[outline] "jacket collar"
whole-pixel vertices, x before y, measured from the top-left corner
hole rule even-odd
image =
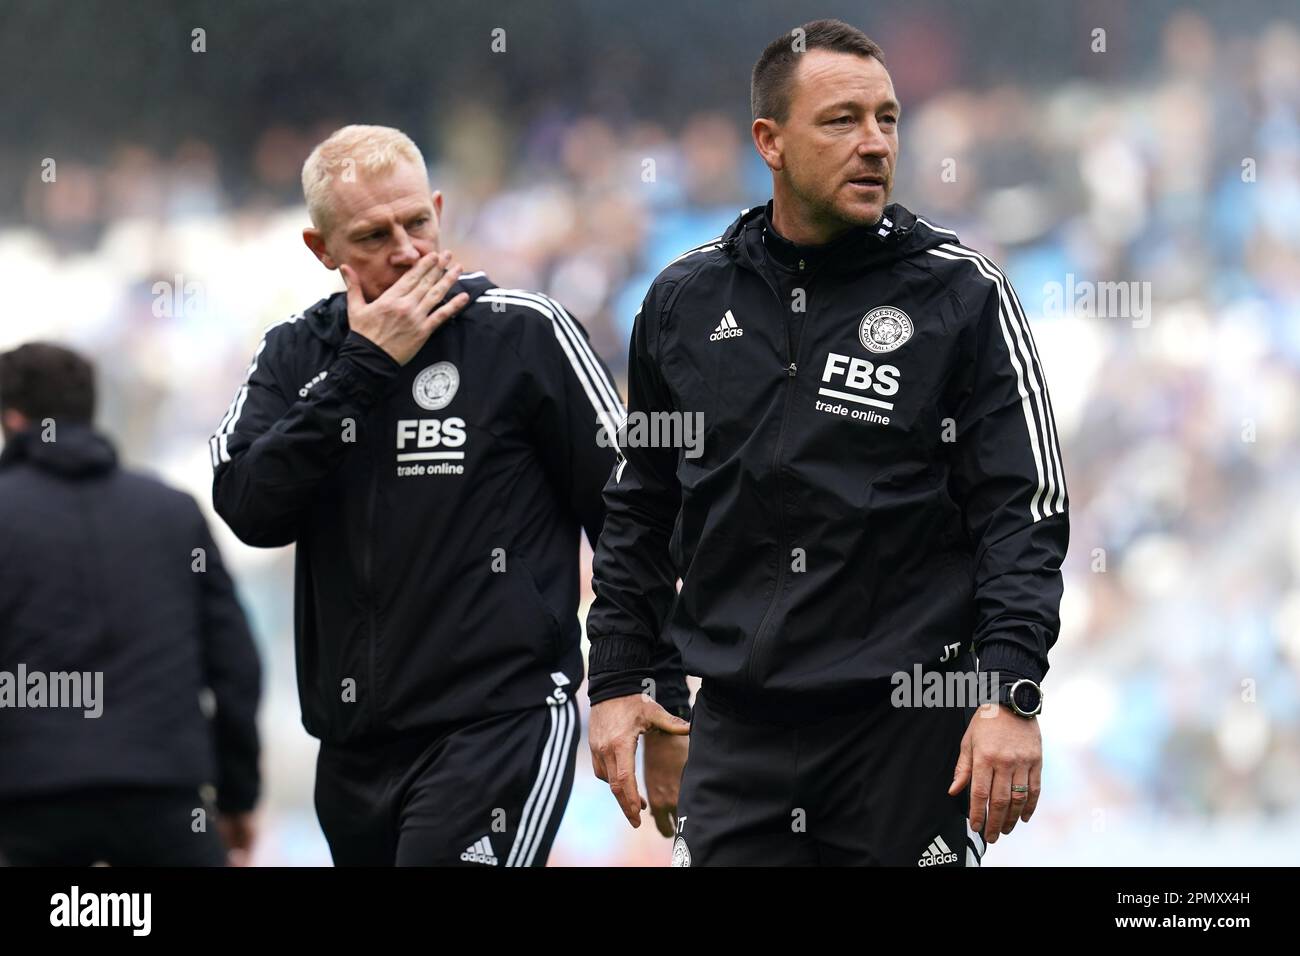
[[[819,270],[822,266],[835,273],[860,271],[874,266],[891,262],[924,248],[955,240],[955,235],[936,233],[918,222],[917,217],[899,203],[889,203],[877,224],[853,228],[830,243],[817,246],[800,246],[779,235],[771,225],[772,200],[764,205],[744,210],[722,236],[723,248],[736,262],[757,271],[772,265],[795,272]],[[805,270],[799,270],[799,260],[805,262]]]
[[[769,200],[762,216],[759,238],[772,260],[789,271],[800,272],[817,269],[822,265],[844,255],[852,255],[853,251],[862,247],[879,228],[880,223],[855,227],[828,243],[816,245],[800,245],[786,238],[777,231],[772,219],[773,203]]]

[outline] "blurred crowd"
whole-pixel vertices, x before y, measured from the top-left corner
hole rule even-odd
[[[896,74],[904,108],[895,199],[995,259],[1012,278],[1032,325],[1055,407],[1072,507],[1062,631],[1046,684],[1044,797],[1033,823],[993,849],[986,862],[1148,862],[1154,845],[1165,862],[1287,861],[1285,833],[1300,834],[1300,439],[1300,29],[1282,20],[1226,43],[1198,13],[1169,16],[1145,69],[1121,77],[932,88],[914,99]],[[209,506],[208,438],[242,379],[262,329],[342,287],[303,247],[298,173],[309,149],[348,116],[266,129],[256,142],[250,179],[232,193],[215,144],[190,136],[166,152],[126,142],[95,163],[58,163],[52,183],[33,176],[22,193],[23,221],[0,226],[0,276],[8,301],[0,348],[43,338],[78,346],[100,364],[103,423],[132,465],[153,469]],[[442,116],[427,153],[433,185],[445,193],[444,245],[503,285],[540,289],[564,302],[620,377],[632,320],[652,276],[675,255],[718,234],[740,209],[767,201],[770,182],[750,143],[740,87],[737,112],[684,111],[677,122],[553,111],[513,117],[469,100]],[[264,863],[328,863],[310,801],[315,747],[299,724],[291,651],[292,552],[244,548],[213,518],[266,659],[267,836],[257,858]],[[589,767],[585,746],[553,864],[666,864],[669,844],[647,823],[634,833]],[[1053,288],[1131,282],[1146,311],[1058,307]],[[1196,849],[1220,847],[1223,860],[1201,860]]]

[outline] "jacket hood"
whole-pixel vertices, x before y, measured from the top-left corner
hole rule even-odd
[[[40,427],[34,426],[12,436],[8,439],[0,456],[0,468],[7,468],[24,460],[43,470],[69,478],[86,478],[106,473],[117,467],[117,456],[111,441],[88,425],[66,425],[58,425],[54,441],[42,441]]]
[[[312,333],[329,345],[336,348],[342,343],[348,332],[346,292],[338,292],[319,300],[303,312],[303,318]]]
[[[783,256],[798,256],[802,251],[822,261],[834,271],[851,271],[895,261],[943,244],[959,241],[955,233],[929,224],[898,203],[888,203],[880,220],[874,225],[856,227],[827,245],[802,247],[777,235],[771,227],[772,200],[765,205],[744,210],[722,235],[723,249],[740,264],[753,268],[758,256],[763,254],[780,260]]]

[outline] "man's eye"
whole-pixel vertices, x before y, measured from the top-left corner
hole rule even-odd
[[[852,117],[847,115],[843,115],[830,120],[830,123],[835,124],[840,124],[852,122]]]
[[[881,118],[881,122],[884,123],[897,124],[897,117],[890,115],[886,115]]]
[[[428,221],[428,217],[420,217],[412,221],[411,226],[417,228],[425,225]]]

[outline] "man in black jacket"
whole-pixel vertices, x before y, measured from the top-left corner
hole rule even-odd
[[[6,442],[0,458],[0,857],[15,865],[222,865],[221,834],[234,862],[245,862],[254,842],[254,808],[259,794],[259,747],[255,716],[260,693],[260,666],[248,627],[204,518],[192,498],[153,479],[118,467],[112,444],[93,428],[94,391],[92,366],[75,353],[55,345],[28,344],[0,356],[0,415]],[[214,821],[198,790],[206,783],[216,784]]]
[[[986,845],[1031,816],[1039,795],[1041,744],[1036,719],[1049,650],[1058,632],[1068,504],[1051,405],[1028,323],[1008,279],[986,258],[889,199],[897,154],[900,109],[879,47],[846,23],[819,20],[771,43],[754,67],[752,138],[773,175],[773,201],[743,213],[723,236],[674,260],[655,280],[636,319],[629,356],[629,417],[701,413],[705,423],[702,455],[628,441],[605,493],[607,518],[594,560],[596,600],[589,617],[592,760],[635,826],[638,821],[634,760],[638,735],[649,728],[680,734],[686,729],[639,693],[662,631],[681,650],[686,670],[703,678],[692,719],[673,863],[850,863],[916,866],[977,865]]]
[[[619,393],[581,326],[558,302],[533,292],[498,288],[481,272],[467,274],[438,247],[442,194],[430,191],[424,159],[406,135],[386,127],[350,126],[335,132],[306,161],[302,180],[312,221],[303,239],[324,266],[341,271],[347,288],[268,331],[211,445],[215,507],[241,539],[257,547],[296,544],[296,650],[303,726],[321,740],[316,779],[317,812],[336,864],[544,865],[571,790],[579,725],[574,695],[584,676],[577,616],[579,529],[594,543],[604,518],[600,491],[614,464],[614,450],[597,438],[618,428],[624,413]],[[679,751],[667,747],[652,762],[666,786],[661,816],[675,808]],[[664,701],[684,711],[688,700],[684,677],[665,652],[661,670]]]

